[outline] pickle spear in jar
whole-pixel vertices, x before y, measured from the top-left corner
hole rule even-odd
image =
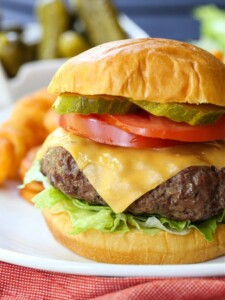
[[[15,76],[18,70],[23,63],[27,61],[27,59],[26,55],[27,51],[26,47],[23,42],[22,42],[18,33],[14,32],[1,32],[0,35],[0,59],[8,76],[11,77]]]
[[[58,50],[58,39],[61,33],[62,33],[68,29],[70,24],[70,17],[62,0],[38,0],[36,8],[36,14],[42,28],[42,37],[38,49],[38,59],[48,59],[55,58],[59,57]]]
[[[127,34],[125,33],[123,29],[120,25],[118,21],[118,13],[115,6],[111,0],[73,0],[77,14],[84,24],[86,33],[89,40],[92,46],[98,45],[110,41],[123,39],[127,38]]]

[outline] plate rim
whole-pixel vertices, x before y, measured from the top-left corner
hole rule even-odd
[[[34,256],[6,249],[0,248],[0,260],[4,262],[14,264],[20,266],[52,272],[75,275],[98,276],[121,277],[161,277],[166,278],[189,277],[200,277],[223,276],[225,275],[225,259],[223,263],[203,263],[191,264],[169,265],[134,265],[98,263],[94,261],[82,262],[44,257]],[[177,273],[173,276],[174,267]]]

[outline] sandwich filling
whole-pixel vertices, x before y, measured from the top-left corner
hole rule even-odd
[[[127,148],[125,152],[122,147],[114,147],[93,142],[85,138],[76,136],[59,128],[48,137],[38,155],[37,160],[38,169],[33,168],[28,172],[25,184],[34,180],[45,182],[47,189],[34,198],[35,204],[41,208],[50,207],[57,212],[65,211],[69,214],[74,226],[74,233],[92,229],[114,232],[121,231],[126,231],[133,227],[139,230],[143,230],[151,235],[163,230],[178,234],[187,234],[192,227],[199,230],[208,240],[212,240],[218,223],[224,222],[225,204],[225,162],[224,158],[225,152],[225,141],[198,143],[191,143],[187,145],[157,149],[135,149]]]
[[[45,142],[39,154],[38,158],[40,161],[50,148],[61,146],[69,152],[75,161],[78,167],[83,173],[93,187],[106,203],[112,208],[115,213],[120,213],[124,211],[136,200],[148,192],[152,190],[181,171],[192,166],[213,166],[218,169],[225,168],[225,141],[202,143],[194,143],[187,145],[157,149],[125,149],[121,147],[114,147],[93,142],[85,138],[79,137],[67,132],[60,127],[50,135]]]

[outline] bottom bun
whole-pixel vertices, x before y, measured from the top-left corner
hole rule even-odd
[[[72,227],[71,221],[66,213],[56,213],[49,210],[45,209],[43,213],[50,230],[57,241],[79,255],[95,261],[108,263],[121,264],[185,264],[201,262],[209,260],[225,254],[225,225],[219,225],[212,242],[208,242],[197,230],[192,230],[188,235],[175,235],[163,231],[153,236],[134,230],[124,233],[104,233],[96,230],[92,230],[75,235],[71,235]]]

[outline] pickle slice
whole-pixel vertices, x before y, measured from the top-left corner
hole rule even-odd
[[[87,114],[94,113],[99,114],[103,114],[107,113],[112,114],[122,114],[131,113],[139,110],[138,106],[129,101],[128,99],[114,98],[104,98],[100,96],[95,96],[95,98],[87,96],[80,95],[60,94],[56,100],[53,106],[57,113],[62,114],[74,113]]]
[[[187,123],[191,125],[205,125],[210,124],[216,122],[225,112],[225,108],[209,104],[203,104],[197,105],[178,103],[159,103],[144,101],[137,101],[129,99],[134,103],[141,108],[156,116],[164,116],[168,118],[177,122],[183,122]]]

